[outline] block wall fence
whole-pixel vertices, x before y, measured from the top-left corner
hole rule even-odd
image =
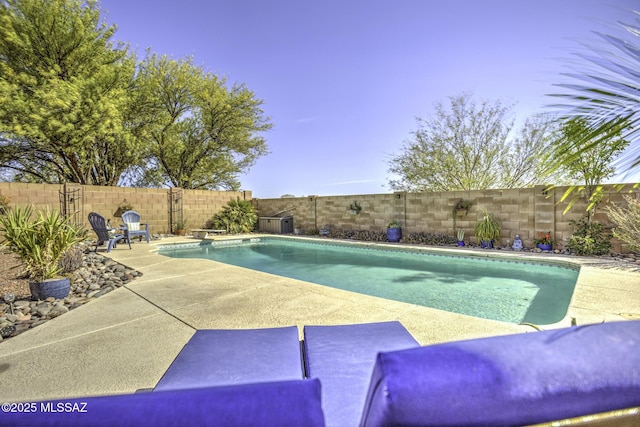
[[[569,221],[581,219],[585,214],[587,203],[583,198],[577,201],[567,213],[563,213],[571,198],[564,202],[559,202],[568,187],[557,187],[549,191],[547,186],[537,186],[531,188],[438,192],[375,194],[320,197],[316,196],[270,199],[253,199],[260,216],[273,216],[284,212],[293,215],[295,228],[301,228],[303,233],[319,229],[325,225],[332,229],[359,230],[368,231],[385,230],[389,221],[398,220],[403,224],[403,233],[414,232],[445,233],[455,236],[456,229],[465,229],[465,241],[475,243],[474,224],[485,210],[494,215],[501,227],[500,245],[511,245],[517,233],[522,238],[525,245],[531,247],[538,232],[551,232],[558,248],[563,248],[574,230]],[[640,190],[632,184],[626,184],[620,191],[612,185],[606,187],[606,194],[593,219],[605,224],[609,223],[604,207],[612,203],[625,206],[624,194],[640,196]],[[462,199],[469,201],[472,205],[465,216],[456,216],[453,210],[456,203]],[[351,203],[357,203],[362,208],[359,214],[349,213]],[[613,251],[625,251],[620,242],[613,239]]]
[[[90,212],[96,212],[111,220],[112,225],[120,225],[120,219],[115,216],[119,204],[126,201],[141,215],[142,221],[150,224],[151,233],[168,233],[178,217],[187,221],[187,229],[202,228],[207,220],[209,219],[231,200],[238,198],[242,200],[251,200],[252,196],[251,191],[232,192],[222,191],[167,189],[95,186],[74,184],[59,185],[4,182],[0,184],[0,193],[10,198],[10,206],[21,205],[31,205],[40,209],[65,210],[68,217],[73,218],[74,222],[84,224],[87,229],[91,229],[87,219]]]
[[[167,233],[178,216],[187,220],[187,229],[200,228],[231,199],[252,200],[259,216],[293,215],[295,227],[306,233],[327,226],[332,229],[359,230],[367,231],[384,230],[390,221],[397,220],[403,223],[403,233],[417,232],[446,233],[455,236],[456,230],[465,229],[465,241],[475,243],[472,226],[485,209],[494,215],[501,227],[500,245],[509,245],[518,233],[527,246],[532,246],[537,233],[551,231],[557,247],[563,248],[574,229],[569,222],[584,217],[587,201],[580,198],[567,214],[563,213],[569,201],[559,202],[568,187],[557,187],[548,191],[548,186],[537,186],[533,188],[411,193],[407,192],[337,196],[315,196],[265,199],[253,198],[250,192],[114,187],[0,182],[0,194],[9,197],[11,205],[33,205],[37,208],[66,209],[66,214],[90,229],[87,219],[89,212],[98,212],[117,226],[119,219],[115,216],[118,206],[124,201],[129,202],[142,216],[144,222],[149,222],[152,233]],[[608,204],[626,205],[623,196],[627,193],[640,198],[640,188],[634,188],[634,184],[626,184],[621,190],[607,185],[605,196],[595,215],[595,220],[609,224],[605,209]],[[460,199],[468,200],[472,204],[466,216],[454,215],[453,208]],[[352,203],[357,203],[362,209],[358,215],[348,212]],[[619,241],[613,239],[614,251],[625,252]]]

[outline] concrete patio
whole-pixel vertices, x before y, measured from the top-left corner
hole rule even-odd
[[[168,258],[153,251],[156,245],[195,239],[183,238],[167,238],[149,244],[136,242],[131,250],[123,244],[108,254],[111,258],[143,273],[141,277],[123,287],[66,314],[0,344],[0,402],[19,402],[90,395],[131,393],[141,389],[154,387],[184,345],[198,328],[252,328],[299,325],[337,324],[399,320],[422,345],[487,336],[535,331],[532,327],[481,319],[349,292],[206,260]],[[554,327],[569,326],[572,316],[580,324],[640,319],[640,273],[592,266],[582,266],[567,319]],[[580,263],[580,258],[567,258]]]

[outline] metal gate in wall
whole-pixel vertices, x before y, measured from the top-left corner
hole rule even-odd
[[[60,213],[72,224],[82,224],[84,219],[83,217],[84,207],[83,187],[72,187],[67,184],[63,184],[63,188],[59,192]]]
[[[169,220],[168,228],[173,235],[176,225],[179,222],[183,223],[183,194],[182,189],[176,188],[170,188],[168,191],[168,222]]]

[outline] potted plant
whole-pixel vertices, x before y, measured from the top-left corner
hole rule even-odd
[[[455,205],[453,210],[455,215],[458,216],[463,216],[467,215],[469,209],[471,205],[472,204],[468,201],[463,199],[460,199]]]
[[[464,239],[465,232],[463,229],[459,229],[457,232],[457,245],[460,246],[465,246]]]
[[[124,201],[120,203],[117,208],[113,215],[115,217],[121,217],[123,213],[129,210],[133,210],[133,208],[132,204],[125,199],[122,200]]]
[[[354,201],[354,202],[350,204],[349,211],[350,214],[355,215],[359,214],[361,212],[362,208],[360,204],[356,201]]]
[[[328,225],[323,225],[319,231],[319,234],[322,236],[328,236],[330,233]]]
[[[500,235],[500,227],[494,217],[485,210],[481,218],[477,220],[474,226],[475,236],[480,243],[482,248],[493,248],[493,244],[494,240],[498,239]]]
[[[402,227],[401,223],[395,220],[393,220],[388,224],[387,231],[387,240],[390,242],[399,242],[402,237]]]
[[[63,267],[59,262],[65,252],[81,240],[83,234],[82,229],[71,224],[56,211],[38,211],[34,217],[33,207],[16,207],[0,217],[0,227],[5,236],[2,244],[18,255],[24,265],[25,270],[30,280],[30,291],[34,299],[43,300],[50,297],[58,299],[65,298],[70,290],[70,279],[66,277],[60,277]]]
[[[186,219],[181,218],[176,221],[173,234],[180,236],[184,236],[186,233],[187,223],[187,219]]]
[[[544,251],[551,251],[554,241],[551,237],[551,231],[547,232],[537,232],[538,237],[534,241],[536,247]]]

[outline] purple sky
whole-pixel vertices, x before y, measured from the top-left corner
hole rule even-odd
[[[417,129],[415,117],[430,118],[435,103],[468,91],[478,99],[500,100],[514,106],[515,117],[520,121],[554,101],[544,95],[558,90],[552,85],[562,81],[561,72],[569,71],[565,61],[580,48],[577,40],[594,40],[593,30],[607,30],[619,20],[630,21],[630,9],[639,8],[636,0],[227,0],[102,0],[101,6],[108,22],[119,25],[114,39],[128,42],[141,58],[146,49],[178,59],[192,55],[196,64],[233,82],[243,83],[264,101],[263,109],[275,126],[265,135],[271,154],[262,158],[241,180],[243,189],[252,190],[255,197],[356,194],[389,192],[388,158],[399,151],[403,142]]]

